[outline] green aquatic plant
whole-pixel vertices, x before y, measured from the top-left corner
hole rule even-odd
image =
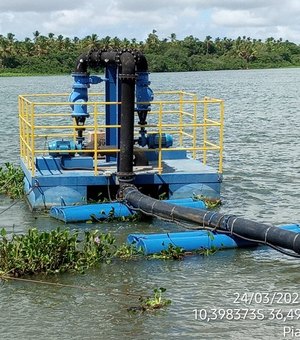
[[[198,250],[197,250],[193,253],[205,256],[210,256],[215,254],[218,250],[218,248],[214,247],[210,247],[212,248],[202,248]]]
[[[126,260],[136,258],[144,255],[144,253],[141,248],[138,248],[136,247],[132,244],[122,244],[122,245],[118,247],[114,255],[114,257],[115,257]]]
[[[181,247],[177,246],[174,245],[170,243],[167,249],[161,251],[161,253],[148,255],[148,258],[157,259],[170,260],[168,259],[175,260],[180,260],[184,259],[187,255],[200,255],[207,256],[215,254],[219,249],[213,245],[209,248],[201,248],[197,250],[191,251],[185,251],[185,249]],[[210,241],[213,241],[215,237],[213,233],[209,231],[207,235]]]
[[[24,174],[21,168],[12,164],[8,162],[4,164],[4,167],[0,167],[0,194],[5,194],[14,199],[22,198],[24,194],[23,185]]]
[[[213,245],[212,244],[210,248],[201,248],[197,250],[193,253],[198,254],[205,256],[209,256],[214,254],[220,249]],[[208,237],[211,242],[214,241],[215,237],[215,234],[213,232],[209,231],[208,230],[207,235]]]
[[[41,273],[54,273],[70,271],[82,271],[102,261],[108,260],[115,254],[115,238],[110,234],[102,234],[97,231],[85,231],[82,239],[78,231],[72,232],[69,230],[61,230],[58,228],[49,232],[41,232],[36,229],[29,229],[27,234],[21,235],[13,234],[9,238],[5,229],[3,228],[0,233],[0,271],[12,276],[16,277]]]
[[[162,192],[159,196],[158,199],[161,200],[167,200],[168,198],[168,194],[166,192]]]
[[[193,194],[193,200],[200,200],[204,202],[207,209],[212,210],[210,209],[214,209],[222,205],[222,203],[221,199],[215,199],[206,197],[203,195],[201,195]]]
[[[145,256],[143,250],[132,245],[124,244],[117,246],[115,237],[109,233],[101,233],[97,230],[87,231],[83,232],[57,229],[50,231],[39,231],[35,228],[31,229],[25,234],[14,234],[8,235],[6,229],[2,228],[0,232],[0,273],[16,277],[41,273],[55,273],[73,271],[77,271],[82,272],[86,269],[105,261],[107,263],[115,259],[127,260]],[[167,249],[158,254],[149,255],[145,258],[181,260],[188,254],[191,255],[195,254],[208,255],[214,254],[217,250],[216,248],[206,249],[202,249],[198,251],[186,253],[183,248],[170,244]]]
[[[155,288],[153,291],[153,295],[145,298],[141,297],[140,299],[141,305],[142,306],[146,309],[144,310],[151,310],[161,308],[171,304],[171,300],[163,298],[163,293],[167,292],[166,291],[166,288],[161,287],[159,288]]]
[[[171,304],[171,300],[169,299],[165,299],[162,295],[166,292],[166,288],[161,287],[159,288],[154,288],[152,296],[144,297],[140,297],[139,300],[139,306],[130,307],[126,310],[129,312],[134,312],[132,313],[141,312],[151,311],[155,310],[160,309],[167,306]]]
[[[111,210],[108,212],[107,217],[105,210],[100,211],[100,214],[103,215],[103,218],[98,218],[95,214],[91,214],[90,216],[90,220],[86,223],[91,223],[95,222],[99,223],[104,222],[117,222],[115,221],[124,222],[131,222],[138,221],[142,219],[142,214],[138,212],[136,212],[130,215],[126,216],[116,216],[114,207],[111,207]]]
[[[149,255],[150,258],[161,259],[166,259],[181,260],[184,258],[185,254],[185,253],[184,249],[178,246],[174,246],[174,245],[170,243],[167,249],[161,251],[160,253],[156,254]]]

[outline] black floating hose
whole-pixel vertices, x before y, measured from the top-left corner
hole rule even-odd
[[[246,219],[226,214],[222,214],[212,211],[191,208],[175,205],[154,199],[139,192],[137,188],[132,185],[122,187],[122,196],[126,203],[132,207],[148,214],[172,221],[183,221],[198,224],[197,229],[208,228],[216,230],[221,233],[225,233],[255,242],[267,245],[276,249],[279,247],[291,250],[300,255],[300,233],[297,233],[279,228],[271,225],[256,222]]]

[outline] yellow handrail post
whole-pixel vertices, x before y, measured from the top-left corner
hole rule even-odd
[[[97,176],[98,174],[97,162],[98,146],[98,118],[97,105],[95,102],[94,107],[94,143],[94,175]]]
[[[77,135],[76,133],[76,129],[75,127],[72,128],[73,132],[72,135],[73,133],[73,141],[75,144]],[[76,120],[75,117],[72,118],[73,124],[74,127],[76,124]]]
[[[197,135],[197,129],[195,124],[193,127],[193,159],[196,159],[196,150],[195,150],[197,143],[197,139],[196,141]],[[193,123],[196,124],[197,122],[197,97],[195,94],[193,97],[194,104],[193,105]]]
[[[20,154],[23,159],[24,155],[24,151],[23,147],[24,147],[22,140],[23,134],[23,125],[21,115],[22,117],[23,107],[23,103],[20,96],[18,97],[19,115],[19,136],[20,150]]]
[[[30,108],[30,116],[31,132],[30,130],[31,136],[31,159],[30,157],[31,163],[31,171],[33,177],[35,174],[35,136],[34,137],[35,131],[35,125],[34,114],[34,110],[35,104],[33,103],[31,103]]]
[[[24,136],[24,140],[26,144],[25,145],[25,158],[26,164],[28,167],[28,169],[30,165],[29,162],[30,158],[29,143],[29,129],[28,122],[29,118],[28,109],[29,105],[26,101],[24,104],[24,115],[25,123]]]
[[[207,162],[207,143],[206,145],[207,139],[207,117],[208,113],[207,102],[207,98],[204,98],[203,107],[203,147],[204,145],[203,154],[203,164],[206,164]]]
[[[223,146],[224,128],[224,103],[222,100],[220,103],[220,134],[219,147],[220,145],[219,153],[220,151],[219,158],[219,170],[218,168],[219,173],[222,173],[223,169]]]
[[[160,175],[162,172],[162,103],[160,103],[159,108],[158,126],[159,130],[159,146],[158,163],[158,170]]]
[[[179,134],[179,144],[181,148],[183,145],[183,95],[182,90],[179,95],[179,127],[180,125]]]

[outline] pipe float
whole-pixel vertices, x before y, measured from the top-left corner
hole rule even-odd
[[[264,244],[274,247],[279,247],[294,251],[295,253],[300,254],[300,232],[296,233],[291,231],[278,228],[274,226],[249,220],[232,215],[219,213],[214,211],[209,211],[187,207],[178,206],[154,199],[143,194],[133,185],[127,185],[120,188],[120,195],[126,204],[130,207],[148,214],[166,219],[172,221],[184,221],[197,224],[193,229],[209,228],[232,236],[236,236],[246,240]]]
[[[135,248],[142,250],[145,255],[155,254],[168,249],[169,245],[173,245],[175,247],[179,247],[188,252],[204,249],[228,249],[240,247],[253,247],[258,246],[258,243],[247,241],[238,237],[207,231],[186,231],[184,232],[156,234],[130,234],[127,238],[127,244],[134,245]],[[296,224],[291,225],[284,225],[276,227],[296,233],[300,233],[300,225]]]
[[[132,215],[134,212],[125,205],[121,203],[117,202],[110,202],[112,203],[90,204],[78,206],[68,206],[52,207],[50,210],[50,216],[57,219],[67,223],[74,222],[81,222],[93,219],[97,220],[101,220],[106,219],[110,217],[126,217]]]
[[[87,221],[92,219],[99,220],[103,220],[112,217],[118,218],[119,217],[127,217],[134,214],[136,212],[125,205],[119,202],[109,202],[111,203],[106,203],[90,204],[78,206],[55,206],[50,209],[50,216],[54,218],[62,221],[66,223],[82,222]],[[205,208],[205,203],[202,201],[194,201],[188,198],[189,199],[184,199],[170,200],[171,204],[180,205],[201,209]]]

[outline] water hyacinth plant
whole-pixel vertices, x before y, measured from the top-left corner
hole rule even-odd
[[[0,232],[0,276],[7,275],[16,277],[41,273],[57,273],[71,271],[77,271],[82,272],[86,269],[98,264],[103,261],[108,262],[117,258],[124,260],[134,259],[145,256],[144,252],[133,245],[123,244],[117,246],[115,237],[108,233],[101,233],[97,230],[86,231],[83,233],[78,231],[62,230],[58,228],[49,232],[45,231],[41,232],[36,229],[29,229],[27,233],[23,235],[13,234],[9,236],[3,227]],[[186,253],[182,248],[170,244],[168,248],[158,254],[148,255],[145,257],[150,259],[175,260],[181,260],[187,255],[199,254],[204,255],[210,255],[216,252],[218,249],[202,249],[198,251]]]
[[[165,259],[163,260],[169,259],[178,260],[182,260],[185,256],[185,252],[183,248],[176,246],[170,243],[168,246],[169,247],[165,250],[163,250],[159,253],[150,255],[150,258],[161,259]]]
[[[23,181],[24,175],[20,167],[14,166],[14,165],[10,163],[6,163],[5,162],[4,167],[0,167],[0,194],[5,194],[9,196],[11,198],[15,199],[23,197],[24,192],[23,189]]]
[[[167,306],[171,304],[171,300],[163,298],[163,294],[166,292],[166,288],[160,287],[161,288],[157,288],[153,289],[153,293],[152,296],[144,297],[140,297],[139,300],[139,304],[138,306],[134,306],[127,308],[127,311],[131,313],[139,313],[157,310]]]
[[[100,262],[111,258],[115,251],[115,238],[110,234],[100,234],[97,230],[84,232],[83,239],[79,238],[79,231],[72,232],[68,230],[61,230],[58,228],[49,232],[40,232],[36,229],[29,229],[27,234],[23,235],[18,235],[14,234],[9,238],[5,229],[1,229],[0,250],[0,270],[2,274],[10,275],[18,277],[24,275],[28,275],[40,273],[54,273],[70,271],[82,271]]]
[[[163,298],[163,293],[167,292],[166,291],[166,288],[161,287],[159,288],[155,288],[153,291],[153,296],[152,296],[145,298],[140,298],[141,304],[145,309],[156,309],[161,308],[170,304],[171,304],[171,300]]]
[[[194,193],[193,196],[193,200],[197,201],[198,200],[202,201],[204,202],[207,209],[211,210],[217,208],[222,205],[222,203],[221,199],[218,199],[206,197],[203,195],[198,195]]]

